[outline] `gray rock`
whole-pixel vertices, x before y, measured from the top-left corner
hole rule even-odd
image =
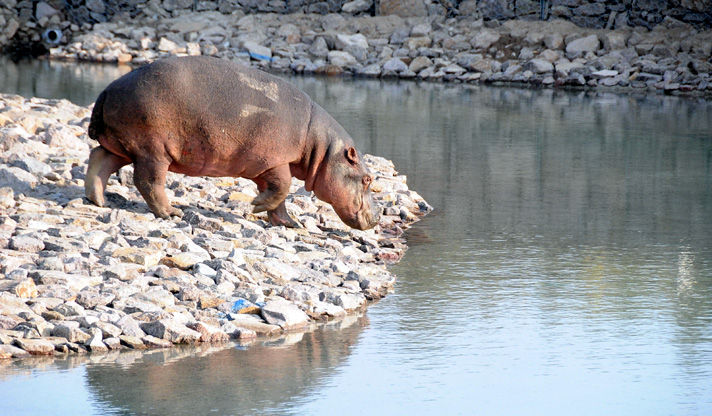
[[[103,306],[107,305],[113,301],[115,297],[115,295],[108,293],[101,293],[97,291],[81,291],[77,296],[76,302],[80,305],[91,310],[97,306]]]
[[[16,339],[15,342],[16,345],[32,355],[52,355],[55,349],[53,344],[43,339]]]
[[[101,330],[103,338],[118,338],[122,333],[122,329],[117,326],[107,322],[97,321],[91,325],[91,328],[97,328]]]
[[[22,169],[15,167],[0,166],[0,187],[4,187],[6,186],[11,188],[16,192],[26,192],[37,185],[37,178],[30,173]]]
[[[90,335],[81,330],[78,323],[70,321],[67,321],[63,323],[55,326],[52,332],[52,336],[62,337],[67,339],[69,342],[80,343],[85,343],[90,337]]]
[[[5,344],[0,344],[0,358],[26,358],[30,356],[30,353],[24,350],[25,349],[18,348],[14,346]]]
[[[312,44],[308,49],[308,52],[313,56],[319,58],[326,58],[329,52],[327,44],[323,37],[318,37]]]
[[[392,58],[386,62],[383,66],[383,75],[390,74],[398,74],[408,70],[408,66],[402,60],[398,58]]]
[[[90,328],[90,338],[85,342],[85,346],[92,352],[104,352],[108,351],[108,347],[104,344],[103,339],[102,331],[97,328]]]
[[[525,70],[530,70],[535,73],[538,74],[548,73],[553,71],[554,67],[552,63],[546,60],[542,59],[532,59],[524,65]]]
[[[203,322],[193,322],[186,324],[188,328],[201,333],[199,340],[201,342],[207,342],[212,343],[225,342],[229,340],[230,336],[223,330]]]
[[[262,317],[270,324],[279,326],[286,330],[305,328],[308,324],[309,318],[306,314],[294,304],[283,299],[279,298],[279,299],[268,301],[261,311]]]
[[[595,52],[599,48],[600,44],[598,37],[594,34],[585,37],[573,40],[567,44],[566,49],[567,55],[572,56],[577,56],[584,53],[589,52]]]
[[[132,349],[142,349],[146,348],[141,338],[146,336],[145,333],[140,337],[125,335],[120,335],[119,339],[122,345]]]
[[[74,316],[81,316],[85,314],[85,309],[80,305],[74,301],[68,301],[54,308],[54,312],[55,311],[67,317]]]
[[[356,14],[357,13],[366,11],[370,9],[373,4],[373,0],[356,0],[343,4],[342,9],[343,12]]]
[[[140,325],[146,334],[175,343],[193,343],[198,341],[201,337],[201,333],[193,330],[174,320],[170,319],[162,319],[155,322],[142,323]]]
[[[9,166],[17,167],[26,171],[34,175],[41,177],[52,171],[52,168],[47,164],[33,158],[27,157],[23,157],[12,161]]]
[[[129,315],[126,315],[121,318],[114,324],[121,329],[123,335],[139,339],[147,334],[143,331],[140,327],[139,323]]]
[[[483,29],[476,34],[475,35],[472,41],[472,45],[476,48],[482,50],[488,49],[496,42],[500,39],[499,33],[487,29]]]
[[[255,42],[248,41],[243,44],[243,48],[249,53],[251,58],[259,60],[272,60],[272,51],[270,48],[260,45]]]

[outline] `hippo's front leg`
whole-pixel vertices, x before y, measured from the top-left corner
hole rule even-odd
[[[298,228],[301,226],[288,215],[285,204],[285,200],[289,192],[292,177],[289,165],[283,165],[268,170],[252,180],[258,185],[259,195],[251,202],[254,205],[253,212],[257,213],[266,211],[271,224],[277,226],[282,225],[292,228]]]

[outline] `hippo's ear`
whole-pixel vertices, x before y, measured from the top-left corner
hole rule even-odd
[[[359,163],[359,158],[356,150],[354,147],[350,147],[345,151],[345,155],[347,159],[350,163],[355,165]]]

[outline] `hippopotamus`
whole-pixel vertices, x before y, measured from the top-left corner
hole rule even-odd
[[[182,216],[181,210],[171,206],[165,191],[167,171],[193,176],[244,177],[256,182],[259,192],[252,202],[254,213],[266,211],[270,224],[300,227],[288,214],[285,205],[292,177],[304,180],[306,191],[312,191],[317,198],[330,204],[342,221],[351,227],[362,230],[374,227],[379,222],[379,210],[371,195],[370,186],[373,179],[359,156],[352,139],[340,124],[306,94],[280,78],[236,63],[212,57],[172,57],[142,66],[114,81],[98,96],[90,119],[89,136],[100,143],[90,153],[85,183],[86,197],[100,207],[105,205],[104,192],[108,177],[123,166],[133,163],[135,185],[150,209],[158,217]]]

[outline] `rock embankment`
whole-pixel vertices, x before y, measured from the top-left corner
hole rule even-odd
[[[156,220],[132,185],[131,167],[123,168],[107,185],[108,209],[89,204],[83,197],[83,180],[90,147],[94,145],[85,133],[91,109],[65,102],[0,94],[0,358],[134,348],[165,347],[180,343],[215,342],[281,334],[310,327],[318,322],[338,318],[363,308],[368,301],[380,298],[390,291],[396,278],[385,268],[404,254],[403,230],[431,209],[419,195],[409,189],[388,160],[366,155],[365,160],[374,174],[373,195],[383,208],[383,221],[372,231],[351,230],[341,223],[329,205],[317,200],[295,179],[286,207],[304,228],[270,227],[263,217],[252,215],[250,202],[258,190],[250,180],[230,178],[195,178],[172,174],[167,181],[170,199],[185,212],[183,219]]]
[[[242,62],[270,70],[333,75],[348,74],[359,76],[476,83],[522,83],[527,85],[609,87],[682,93],[711,94],[711,80],[712,30],[700,30],[669,17],[651,30],[644,27],[607,29],[586,29],[564,20],[538,21],[510,20],[503,23],[493,20],[431,16],[404,18],[396,16],[358,16],[302,14],[245,14],[241,9],[226,15],[216,12],[194,13],[152,20],[97,24],[68,43],[51,49],[51,59],[78,60],[141,64],[172,55],[210,55]]]

